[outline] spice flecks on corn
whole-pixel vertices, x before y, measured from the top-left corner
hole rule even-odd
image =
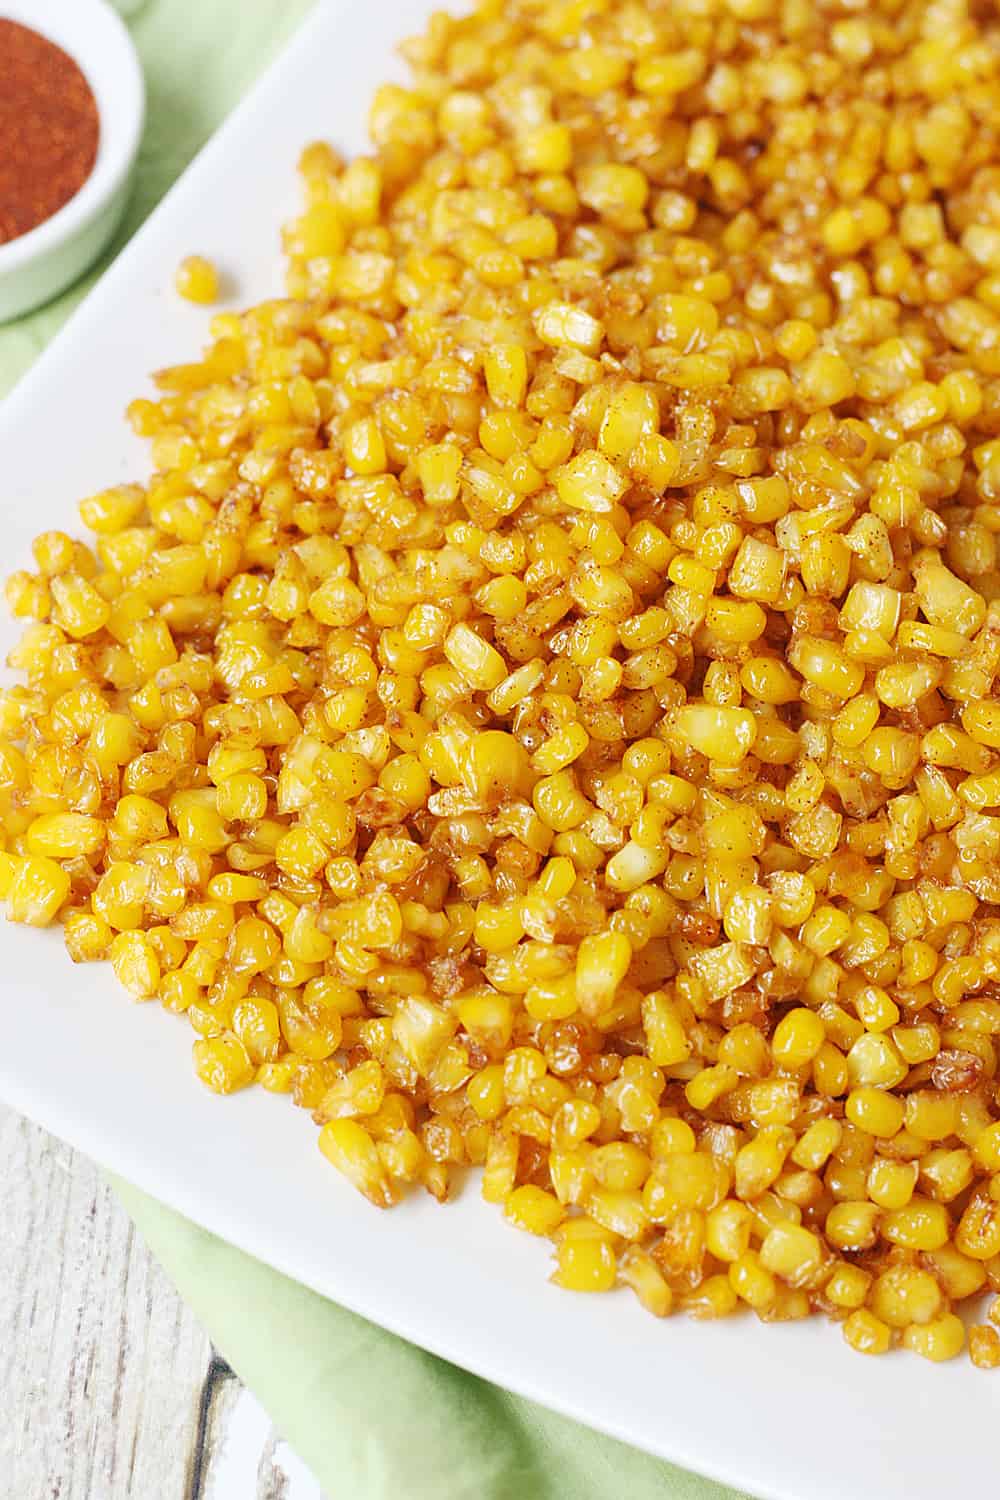
[[[458,1166],[481,1166],[483,1194],[516,1226],[554,1240],[556,1284],[594,1293],[624,1282],[652,1313],[719,1317],[745,1306],[769,1322],[826,1311],[861,1353],[903,1345],[937,1361],[967,1341],[954,1306],[1000,1284],[1000,918],[1000,160],[1000,40],[985,12],[956,0],[875,5],[848,17],[821,1],[483,0],[465,20],[439,15],[407,49],[414,81],[379,89],[371,110],[372,153],[348,164],[322,143],[303,152],[304,210],[287,229],[288,295],[215,320],[202,358],[161,371],[129,419],[152,446],[153,478],[83,499],[90,546],[50,530],[6,591],[26,634],[10,660],[23,679],[0,703],[0,891],[15,922],[61,922],[74,961],[108,959],[127,991],[189,1018],[198,1077],[221,1094],[256,1082],[314,1112],[324,1153],[373,1203],[388,1207],[413,1183],[444,1199]],[[967,1336],[977,1366],[998,1364],[1000,1341],[985,1322]],[[215,271],[189,261],[182,290],[211,300]]]

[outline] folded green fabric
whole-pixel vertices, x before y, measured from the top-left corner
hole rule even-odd
[[[734,1493],[594,1433],[477,1379],[366,1322],[227,1245],[122,1182],[115,1187],[146,1240],[233,1367],[269,1411],[278,1427],[336,1500],[622,1500],[737,1500]],[[311,0],[147,0],[130,23],[147,71],[149,117],[132,204],[110,260],[309,9]],[[0,329],[0,395],[8,390],[62,323],[99,273],[100,266],[71,291],[19,323]]]
[[[309,1465],[334,1500],[566,1500],[737,1500],[736,1493],[653,1458],[508,1393],[384,1331],[238,1251],[125,1184],[115,1180],[115,1188],[147,1242],[233,1367],[258,1397],[287,1440]]]

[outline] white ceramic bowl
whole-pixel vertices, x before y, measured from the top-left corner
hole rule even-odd
[[[0,0],[0,16],[33,28],[64,49],[81,67],[93,91],[100,117],[100,137],[94,170],[76,195],[56,213],[29,232],[0,246],[0,323],[8,321],[56,295],[89,268],[105,246],[122,218],[144,123],[145,95],[142,68],[127,29],[106,0]]]

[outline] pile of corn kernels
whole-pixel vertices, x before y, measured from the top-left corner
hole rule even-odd
[[[157,374],[158,396],[129,408],[152,449],[153,477],[82,501],[91,545],[48,531],[6,593],[26,627],[0,714],[1,886],[13,921],[62,924],[73,960],[108,959],[128,992],[188,1018],[199,1078],[222,1094],[256,1082],[315,1113],[322,1151],[376,1205],[391,1205],[414,1183],[443,1199],[469,1163],[511,1224],[552,1239],[558,1285],[595,1293],[625,1282],[652,1312],[788,1320],[822,1309],[855,1349],[1000,1364],[1000,1297],[967,1333],[955,1305],[1000,1289],[1000,28],[986,0],[483,0],[471,18],[436,17],[407,50],[414,82],[377,91],[371,113],[372,154],[347,163],[323,144],[303,153],[304,213],[287,229],[288,297],[215,319],[204,358]],[[213,267],[191,260],[183,289],[211,299]]]

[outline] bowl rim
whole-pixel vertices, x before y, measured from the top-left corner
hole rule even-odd
[[[52,215],[27,232],[0,245],[0,277],[26,267],[65,244],[97,217],[123,188],[134,166],[145,121],[145,83],[141,62],[127,27],[107,0],[0,0],[0,19],[13,21],[37,32],[64,50],[80,67],[94,95],[100,121],[99,151],[92,171],[75,195]]]

